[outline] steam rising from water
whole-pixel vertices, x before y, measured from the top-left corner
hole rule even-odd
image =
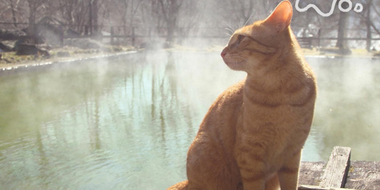
[[[378,84],[380,81],[379,72],[380,74],[379,60],[373,60],[365,58],[351,58],[347,59],[308,59],[317,74],[319,91],[317,101],[314,120],[314,129],[318,130],[319,134],[319,151],[325,161],[328,157],[328,154],[331,150],[333,146],[348,146],[353,148],[352,155],[354,160],[378,160],[380,156],[379,151],[372,151],[378,148],[377,140],[380,134],[379,118],[380,108],[377,106],[380,105],[380,87]]]
[[[163,189],[185,178],[185,163],[187,150],[197,131],[200,123],[211,104],[219,94],[232,84],[245,78],[245,73],[230,70],[223,62],[218,52],[200,53],[177,53],[157,52],[146,54],[135,54],[96,61],[92,60],[42,67],[34,71],[14,73],[0,76],[0,162],[0,184],[6,184],[5,189],[56,189],[62,187],[69,189],[87,188],[116,189]],[[325,59],[307,58],[317,75],[319,91],[312,130],[303,153],[303,160],[314,161],[327,160],[333,146],[348,146],[353,147],[353,160],[378,160],[380,151],[376,140],[380,134],[379,124],[380,86],[380,69],[378,60],[360,59]]]

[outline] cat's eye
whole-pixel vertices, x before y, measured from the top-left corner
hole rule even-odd
[[[245,36],[241,35],[238,35],[237,44],[240,44],[242,40],[243,40]]]

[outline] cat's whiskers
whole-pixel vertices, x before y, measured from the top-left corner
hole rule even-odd
[[[254,11],[248,18],[246,22],[245,22],[243,26],[239,27],[240,28],[247,25],[248,23],[251,19],[254,14]]]
[[[241,56],[242,55],[236,54],[231,54],[231,56],[230,54],[231,58],[235,59],[239,59],[244,61],[248,61],[247,60],[246,58]]]
[[[225,21],[224,20],[224,25],[227,26],[223,29],[227,30],[227,33],[225,33],[229,36],[231,36],[234,32],[236,29],[233,28],[235,27],[233,27],[228,23]]]
[[[228,31],[227,32],[226,34],[229,36],[231,36],[234,32],[233,28],[229,26],[224,29]]]
[[[247,25],[250,19],[249,17],[245,23],[244,21],[244,24],[240,27],[243,27]]]
[[[247,61],[247,59],[241,56],[238,57],[238,58],[243,60],[246,61]]]

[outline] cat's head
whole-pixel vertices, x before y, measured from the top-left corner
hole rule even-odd
[[[231,69],[236,70],[246,71],[247,73],[267,67],[269,67],[276,62],[275,58],[280,58],[280,54],[291,46],[290,28],[289,27],[293,13],[292,6],[289,1],[282,1],[276,8],[270,16],[264,20],[255,22],[251,25],[245,26],[235,31],[227,45],[221,53],[224,61]]]

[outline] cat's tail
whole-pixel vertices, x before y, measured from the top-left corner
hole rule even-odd
[[[188,188],[188,180],[186,180],[181,182],[180,182],[168,188],[167,190],[187,190]]]

